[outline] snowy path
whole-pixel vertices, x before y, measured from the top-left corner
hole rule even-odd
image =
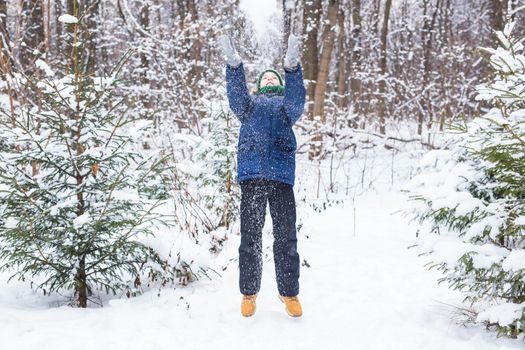
[[[97,349],[103,347],[114,349],[334,349],[384,350],[389,349],[409,350],[438,349],[464,350],[523,349],[523,342],[500,339],[480,328],[464,328],[453,323],[453,310],[442,303],[459,305],[462,296],[436,283],[437,272],[429,272],[423,265],[424,260],[406,247],[412,242],[414,233],[399,215],[392,215],[405,200],[399,193],[388,193],[380,195],[369,194],[356,200],[357,233],[354,237],[353,210],[351,206],[333,207],[318,215],[308,214],[301,232],[309,235],[308,239],[301,233],[299,240],[299,253],[312,267],[301,269],[301,292],[304,314],[300,319],[289,319],[278,299],[272,260],[265,259],[262,286],[254,318],[243,318],[240,314],[236,261],[232,261],[221,280],[198,282],[190,287],[163,291],[160,298],[152,292],[136,299],[111,301],[109,305],[100,309],[79,310],[66,307],[48,308],[18,286],[6,285],[0,275],[0,329],[1,349]],[[220,256],[235,257],[238,241],[236,236]],[[270,244],[267,231],[264,245]]]

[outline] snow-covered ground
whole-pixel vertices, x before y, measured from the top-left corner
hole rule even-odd
[[[238,235],[231,238],[215,262],[217,270],[226,265],[221,278],[196,282],[187,287],[162,290],[159,297],[154,291],[133,299],[114,299],[102,308],[78,309],[65,306],[55,307],[49,298],[32,294],[26,285],[18,282],[6,284],[6,275],[0,275],[0,349],[96,349],[104,347],[114,349],[335,349],[464,350],[523,349],[523,340],[498,339],[482,327],[463,327],[455,322],[455,310],[449,305],[461,305],[461,295],[435,283],[440,273],[423,268],[424,260],[407,247],[413,243],[415,228],[408,225],[403,217],[395,213],[406,204],[405,196],[396,191],[369,192],[341,205],[333,206],[318,214],[304,205],[299,214],[303,221],[298,244],[301,261],[306,260],[310,267],[301,266],[300,293],[304,314],[302,318],[292,319],[285,312],[278,298],[272,257],[268,250],[265,260],[261,291],[259,295],[256,314],[250,318],[241,317],[237,262]],[[264,246],[271,245],[270,222],[264,229]]]
[[[354,158],[350,151],[329,167],[325,164],[321,167],[304,160],[298,162],[296,197],[299,205],[298,222],[301,226],[298,238],[298,248],[302,263],[299,296],[303,306],[304,316],[295,320],[289,317],[278,299],[271,247],[271,221],[268,215],[264,232],[265,259],[262,286],[257,302],[257,313],[249,319],[241,316],[237,264],[239,236],[230,237],[212,267],[222,275],[212,280],[202,279],[185,287],[163,289],[160,293],[150,291],[137,298],[115,298],[101,308],[80,309],[63,306],[59,296],[44,297],[31,291],[27,283],[17,282],[6,283],[8,274],[0,274],[0,349],[12,350],[35,349],[124,349],[128,350],[199,349],[265,349],[284,350],[288,349],[431,350],[499,350],[524,349],[524,340],[497,339],[494,333],[488,332],[481,326],[464,327],[457,322],[459,317],[454,306],[461,306],[462,295],[435,282],[441,275],[424,267],[425,260],[408,247],[414,243],[417,228],[408,224],[398,211],[406,205],[406,199],[397,189],[411,176],[420,154],[385,152],[372,148],[367,151],[359,149],[360,159]],[[253,20],[261,54],[260,62],[245,62],[260,67],[270,63],[278,51],[278,8],[265,2],[242,0],[242,7]],[[310,206],[316,197],[323,198],[331,183],[337,184],[335,190],[344,202],[319,213]]]

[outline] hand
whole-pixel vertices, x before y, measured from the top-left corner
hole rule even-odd
[[[284,67],[289,70],[293,70],[299,63],[299,39],[294,34],[290,34],[288,40],[288,46],[284,62]]]
[[[233,46],[229,37],[225,35],[223,35],[219,37],[218,42],[226,59],[226,63],[232,67],[236,67],[240,65],[242,61],[240,57],[235,50]]]

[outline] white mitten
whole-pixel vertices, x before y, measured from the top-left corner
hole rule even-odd
[[[292,69],[296,68],[299,63],[299,54],[300,56],[299,47],[299,42],[298,38],[294,34],[290,34],[288,40],[288,46],[284,62],[284,67],[289,70],[294,70]]]
[[[232,67],[236,67],[240,65],[241,63],[241,59],[240,57],[235,50],[233,46],[229,37],[225,35],[223,35],[218,38],[218,42],[222,50],[224,55],[226,58],[226,63]]]

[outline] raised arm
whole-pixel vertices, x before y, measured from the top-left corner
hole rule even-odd
[[[242,123],[248,116],[251,110],[253,102],[251,97],[249,94],[246,82],[243,64],[239,56],[233,47],[230,38],[226,36],[221,36],[219,39],[219,43],[226,58],[226,72],[227,94],[231,110],[232,110],[237,117]]]
[[[241,123],[245,121],[252,109],[253,105],[253,101],[248,91],[243,64],[241,62],[238,67],[233,67],[227,64],[226,71],[227,97],[228,96],[230,107]]]
[[[289,119],[291,125],[293,125],[301,116],[303,112],[305,103],[306,93],[303,80],[302,68],[299,62],[299,45],[298,38],[291,33],[288,40],[288,47],[284,63],[285,75],[285,84],[284,101],[283,103],[286,115]]]

